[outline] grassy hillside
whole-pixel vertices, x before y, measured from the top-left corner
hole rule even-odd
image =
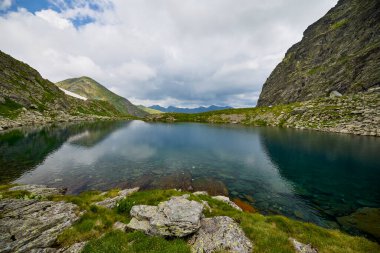
[[[151,114],[160,114],[164,112],[158,110],[146,107],[142,105],[138,105],[137,107],[142,110],[143,110],[148,113]]]
[[[90,100],[84,101],[67,96],[58,87],[48,80],[43,78],[37,71],[28,65],[0,51],[0,115],[5,119],[16,119],[30,112],[29,115],[47,116],[54,118],[58,115],[62,114],[79,116],[82,115],[91,115],[113,117],[120,117],[127,115],[122,113],[109,103],[104,101]]]
[[[364,135],[380,136],[380,112],[379,108],[380,102],[380,94],[377,89],[371,92],[361,93],[339,97],[332,98],[328,97],[302,102],[293,103],[285,105],[278,105],[271,107],[263,107],[236,109],[230,109],[204,113],[192,114],[168,113],[157,115],[151,115],[146,119],[151,121],[172,122],[232,123],[256,126],[270,126],[287,127],[303,129],[309,129],[334,132],[349,133]]]
[[[146,116],[148,113],[134,105],[126,99],[112,92],[102,85],[94,80],[88,77],[82,77],[78,78],[75,78],[64,80],[60,82],[56,83],[57,86],[85,97],[91,99],[96,100],[107,101],[113,105],[120,112],[125,114],[129,114],[134,116],[141,117]]]

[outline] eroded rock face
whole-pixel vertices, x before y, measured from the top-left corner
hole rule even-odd
[[[323,17],[307,28],[301,41],[290,48],[282,61],[274,70],[264,84],[257,106],[266,106],[307,100],[328,96],[329,92],[336,91],[344,95],[379,87],[380,75],[378,68],[380,61],[380,37],[379,31],[380,2],[372,0],[342,0]]]
[[[245,253],[252,252],[253,245],[244,233],[237,223],[233,221],[230,217],[224,216],[217,216],[219,217],[207,218],[202,219],[201,224],[201,228],[190,238],[189,243],[194,253],[209,253],[219,251],[226,251],[235,253]]]
[[[202,215],[203,205],[195,201],[190,201],[183,197],[172,197],[169,201],[161,202],[157,207],[153,206],[142,205],[134,206],[131,210],[131,215],[133,218],[127,226],[130,228],[143,231],[148,234],[166,236],[171,236],[182,237],[193,233],[200,228],[200,220]]]
[[[61,188],[54,188],[48,187],[45,185],[35,185],[29,184],[31,185],[22,185],[13,187],[8,190],[11,191],[27,191],[33,194],[33,195],[45,197],[53,195],[56,195],[65,194],[66,190],[67,189]]]
[[[78,214],[78,207],[71,203],[47,201],[28,200],[12,199],[0,200],[0,211],[1,215],[0,224],[0,252],[49,252],[56,241],[58,234],[73,224],[79,218]]]
[[[108,198],[102,201],[96,203],[96,205],[102,206],[108,208],[112,208],[116,206],[117,202],[137,191],[139,190],[139,187],[135,187],[137,188],[127,189],[123,190],[119,192],[118,196],[117,196],[113,198]]]

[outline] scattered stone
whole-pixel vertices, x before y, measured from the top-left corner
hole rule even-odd
[[[133,193],[138,191],[139,189],[139,187],[135,187],[137,188],[127,189],[123,190],[119,192],[118,196],[112,198],[108,198],[102,201],[96,203],[96,205],[102,206],[108,208],[113,208],[116,206],[117,202],[132,194]]]
[[[207,201],[201,200],[202,203],[205,209],[206,209],[210,212],[212,212],[212,210],[210,206]]]
[[[45,197],[53,195],[58,195],[65,194],[65,193],[67,189],[63,188],[54,188],[48,187],[45,185],[19,185],[21,186],[16,186],[9,189],[9,191],[27,191],[34,195],[39,196]]]
[[[343,95],[341,93],[335,90],[334,90],[330,92],[329,96],[332,98],[336,97],[340,97]]]
[[[197,196],[202,195],[207,195],[209,194],[205,191],[195,191],[197,192],[193,192],[192,194]]]
[[[289,240],[292,244],[294,248],[297,253],[318,253],[317,249],[313,248],[310,244],[304,244],[300,242],[293,238],[289,238]]]
[[[229,205],[237,210],[242,211],[242,209],[228,198],[229,197],[221,196],[216,196],[212,197],[212,198],[223,202]]]
[[[350,230],[351,229],[356,229],[360,231],[364,231],[364,232],[369,234],[376,238],[380,242],[380,208],[373,208],[365,207],[359,209],[353,213],[351,215],[337,218],[338,223],[343,226],[343,228]]]
[[[83,242],[76,243],[72,245],[68,248],[62,249],[57,251],[57,253],[80,253],[83,249],[87,243],[87,241]]]
[[[132,207],[131,212],[132,220],[127,226],[130,228],[140,230],[152,235],[171,236],[182,237],[193,233],[199,229],[203,209],[203,205],[195,201],[190,201],[182,196],[180,197],[173,197],[168,201],[162,202],[156,207],[154,206],[140,205]]]
[[[201,228],[190,238],[189,243],[194,253],[208,253],[225,250],[229,252],[238,253],[247,253],[252,252],[253,245],[252,245],[251,241],[247,238],[242,230],[234,220],[229,217],[225,216],[217,216],[219,217],[207,218],[202,219],[201,224]]]
[[[39,249],[39,250],[48,249],[54,245],[58,235],[65,229],[71,226],[80,217],[76,214],[78,210],[77,206],[71,203],[47,201],[28,200],[12,199],[0,200],[0,210],[1,214],[0,225],[0,252],[28,252]]]
[[[116,222],[113,224],[113,228],[114,230],[118,230],[125,231],[127,227],[127,224],[117,221],[118,222]]]

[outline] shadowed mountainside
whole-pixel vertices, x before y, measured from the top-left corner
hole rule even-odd
[[[328,96],[333,91],[337,91],[343,94],[353,94],[380,86],[380,72],[378,71],[380,64],[380,2],[376,0],[340,0],[336,6],[329,11],[326,15],[306,29],[302,40],[289,49],[281,63],[273,71],[263,86],[257,106],[265,106],[310,100],[316,98]]]

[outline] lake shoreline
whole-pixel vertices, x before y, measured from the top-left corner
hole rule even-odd
[[[380,137],[380,92],[376,91],[338,97],[329,97],[302,102],[284,105],[279,105],[271,107],[262,107],[234,109],[194,114],[190,114],[170,113],[151,115],[147,117],[146,121],[171,123],[178,122],[189,122],[227,124],[236,124],[261,127],[272,126],[297,129],[302,130],[311,130],[323,132],[329,132],[365,136]]]
[[[230,233],[232,227],[244,247],[238,252],[251,252],[252,248],[259,252],[269,249],[287,252],[330,252],[333,248],[335,252],[380,252],[380,245],[365,238],[346,234],[338,230],[326,229],[309,223],[297,221],[281,216],[264,216],[254,211],[242,210],[227,198],[212,197],[205,192],[185,192],[178,190],[159,190],[141,191],[137,188],[124,190],[116,189],[104,192],[90,191],[75,196],[65,195],[63,189],[51,188],[41,185],[1,185],[0,190],[1,195],[0,202],[2,215],[0,222],[2,226],[11,228],[8,233],[1,238],[3,247],[20,250],[20,252],[31,250],[44,250],[44,252],[91,252],[104,250],[102,245],[109,240],[113,241],[113,247],[130,247],[130,242],[125,242],[124,237],[133,236],[139,236],[142,241],[135,239],[134,243],[150,244],[157,240],[166,247],[169,252],[175,241],[181,244],[181,250],[175,252],[188,252],[198,247],[220,247],[217,241],[204,245],[199,239],[205,240],[209,236],[215,236],[210,231],[222,231],[224,225],[218,223],[222,220],[232,222],[228,225]],[[199,225],[182,231],[191,234],[195,232],[194,236],[182,237],[181,230],[174,230],[176,235],[170,236],[171,240],[167,240],[166,230],[135,226],[140,222],[145,222],[142,208],[158,205],[162,206],[167,205],[171,207],[186,205],[185,210],[195,216],[195,209],[203,212],[199,219],[212,220],[215,227],[202,229],[207,223],[201,222],[199,236],[198,233]],[[28,222],[29,216],[37,217],[28,228],[28,240],[23,240],[19,233]],[[221,245],[236,247],[228,237],[220,236]],[[49,222],[50,229],[39,232],[46,217],[49,217]],[[22,227],[15,227],[14,224],[22,222]],[[178,223],[180,229],[185,229],[184,224]],[[302,249],[310,251],[298,251],[297,246]],[[60,217],[66,217],[64,224]],[[32,206],[33,212],[28,211]],[[153,221],[150,226],[155,226]],[[171,226],[177,226],[171,222]],[[194,220],[195,224],[200,221]]]

